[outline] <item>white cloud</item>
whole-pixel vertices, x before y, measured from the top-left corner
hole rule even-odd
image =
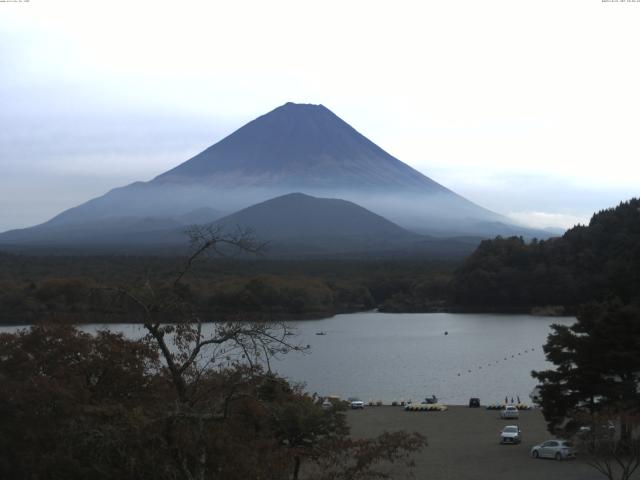
[[[579,224],[588,224],[590,217],[567,214],[547,212],[526,211],[507,212],[508,217],[514,220],[516,223],[542,229],[547,228],[556,228],[567,229]]]

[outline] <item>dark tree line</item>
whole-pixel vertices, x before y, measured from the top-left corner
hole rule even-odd
[[[442,304],[453,264],[419,263],[400,261],[327,262],[311,261],[291,262],[287,261],[245,260],[213,259],[207,263],[194,265],[190,276],[184,280],[183,287],[190,296],[190,302],[204,318],[215,319],[240,313],[245,317],[275,319],[322,317],[344,312],[369,310],[377,307],[387,311],[425,311]],[[0,253],[0,323],[31,323],[49,319],[56,321],[62,318],[79,323],[92,322],[130,322],[134,317],[135,305],[124,302],[114,305],[109,294],[98,287],[108,285],[135,286],[151,275],[169,288],[182,259],[174,257],[66,257],[9,255]]]
[[[528,243],[519,237],[501,238],[483,241],[478,248],[455,273],[450,285],[449,304],[459,307],[504,310],[509,309],[525,311],[535,307],[555,305],[565,307],[567,312],[576,311],[578,306],[585,303],[616,297],[626,303],[640,295],[640,199],[632,199],[616,207],[596,213],[587,226],[577,226],[567,231],[562,237],[541,241],[534,240]]]

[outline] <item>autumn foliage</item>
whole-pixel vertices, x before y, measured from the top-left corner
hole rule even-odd
[[[248,479],[293,479],[304,470],[306,478],[330,479],[347,478],[374,478],[379,461],[403,459],[424,445],[423,437],[403,433],[387,434],[375,440],[350,440],[344,414],[339,408],[323,410],[317,400],[277,376],[244,366],[204,371],[197,377],[188,378],[188,402],[181,402],[153,343],[147,339],[132,341],[116,333],[100,332],[94,337],[67,325],[40,325],[16,334],[0,334],[0,478],[23,479],[163,479],[196,478],[192,472],[199,472],[199,478]],[[201,452],[206,453],[206,466],[198,468]]]

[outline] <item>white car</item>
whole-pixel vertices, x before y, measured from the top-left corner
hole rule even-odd
[[[349,404],[351,409],[364,409],[365,405],[364,401],[357,399],[351,399]]]
[[[513,405],[506,405],[503,410],[501,410],[500,414],[500,418],[503,419],[518,419],[519,417],[519,412],[517,407]]]
[[[552,458],[558,460],[564,460],[570,458],[575,458],[575,454],[571,442],[564,440],[553,439],[555,440],[549,440],[533,447],[531,450],[531,456],[534,458]]]
[[[521,431],[518,426],[514,425],[510,425],[504,427],[500,434],[500,444],[512,444],[521,443],[522,438],[521,435]]]

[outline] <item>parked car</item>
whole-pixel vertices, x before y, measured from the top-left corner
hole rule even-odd
[[[502,430],[500,434],[500,444],[512,444],[521,443],[522,438],[521,435],[521,431],[519,427],[515,425],[508,425],[510,426],[505,426]]]
[[[595,426],[595,433],[592,433],[594,429],[590,426],[581,426],[578,431],[578,436],[584,438],[588,438],[594,435],[602,436],[611,438],[615,436],[616,430],[615,424],[611,421],[607,421],[599,426]]]
[[[349,399],[349,405],[351,409],[364,409],[365,405],[364,401],[361,400],[356,398],[351,398],[353,399]]]
[[[325,397],[322,403],[322,408],[326,409],[328,410],[341,403],[340,397],[335,395],[330,395],[326,397]]]
[[[517,407],[513,405],[507,405],[501,410],[500,414],[500,418],[503,419],[518,419],[519,417],[519,411]]]
[[[531,449],[531,456],[534,458],[552,458],[558,460],[563,460],[571,458],[575,458],[575,452],[570,441],[554,439],[543,442],[542,444],[536,445]]]

